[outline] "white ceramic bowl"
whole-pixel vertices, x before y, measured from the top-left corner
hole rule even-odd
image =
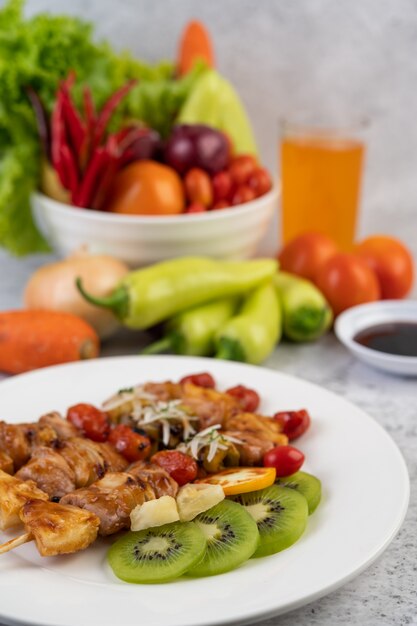
[[[417,376],[417,357],[395,355],[382,352],[369,348],[358,343],[353,338],[359,332],[375,325],[394,322],[410,322],[417,323],[417,301],[409,300],[387,300],[357,306],[347,310],[338,317],[335,323],[335,333],[339,340],[360,360],[379,369],[396,374],[412,376]]]
[[[272,217],[277,203],[278,191],[273,189],[262,197],[242,205],[206,213],[174,216],[142,216],[120,215],[90,210],[81,209],[58,202],[40,193],[32,194],[32,208],[35,221],[41,231],[56,252],[65,256],[81,246],[87,245],[91,252],[109,254],[126,262],[133,267],[144,265],[179,256],[200,255],[228,259],[248,258],[254,255]]]

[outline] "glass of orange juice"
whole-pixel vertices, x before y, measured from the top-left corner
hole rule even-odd
[[[282,220],[282,236],[284,244],[301,233],[308,231],[321,232],[331,237],[342,249],[347,250],[353,245],[357,220],[365,147],[363,141],[354,134],[336,129],[327,129],[315,126],[306,126],[283,123],[281,144]]]

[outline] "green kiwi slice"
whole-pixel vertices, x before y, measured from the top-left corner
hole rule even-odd
[[[257,524],[260,540],[258,547],[253,556],[257,557],[270,555],[285,549],[295,543],[305,530],[308,517],[308,508],[306,499],[296,491],[276,485],[273,485],[262,490],[231,496],[232,500],[246,508]]]
[[[257,548],[259,537],[256,523],[243,507],[236,503],[228,500],[224,500],[210,509],[198,515],[193,521],[204,535],[207,542],[206,551],[202,560],[188,570],[187,575],[199,577],[215,575],[234,569],[250,558]]]
[[[299,471],[292,475],[285,477],[277,478],[276,484],[286,488],[294,489],[305,497],[307,501],[309,516],[315,511],[321,500],[321,481],[314,476],[303,471]]]
[[[173,523],[136,532],[129,532],[115,542],[108,551],[108,561],[116,576],[124,581],[132,583],[157,583],[166,582],[180,576],[203,557],[206,546],[206,540],[198,526],[191,522],[175,522]]]

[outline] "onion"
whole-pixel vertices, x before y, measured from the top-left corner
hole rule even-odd
[[[34,273],[25,287],[24,296],[24,304],[27,309],[37,309],[61,311],[75,314],[82,318],[94,328],[101,338],[107,338],[116,331],[119,326],[118,322],[111,312],[102,309],[89,304],[80,295],[75,285],[76,278],[80,276],[86,289],[100,296],[108,295],[127,272],[129,271],[127,265],[113,257],[101,255],[92,255],[83,250],[77,252],[65,260],[43,266]]]

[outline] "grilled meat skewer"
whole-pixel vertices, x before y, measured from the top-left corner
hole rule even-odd
[[[0,554],[34,539],[42,557],[79,551],[85,548],[94,541],[98,533],[103,536],[112,534],[130,526],[130,513],[137,505],[164,495],[176,495],[179,486],[161,467],[149,463],[147,468],[134,467],[132,472],[110,472],[87,488],[77,490],[65,496],[59,504],[46,501],[46,493],[41,500],[32,490],[36,487],[0,472],[0,516],[3,508],[3,496],[7,483],[15,493],[14,521],[19,518],[24,523],[26,532],[22,535],[0,546]]]

